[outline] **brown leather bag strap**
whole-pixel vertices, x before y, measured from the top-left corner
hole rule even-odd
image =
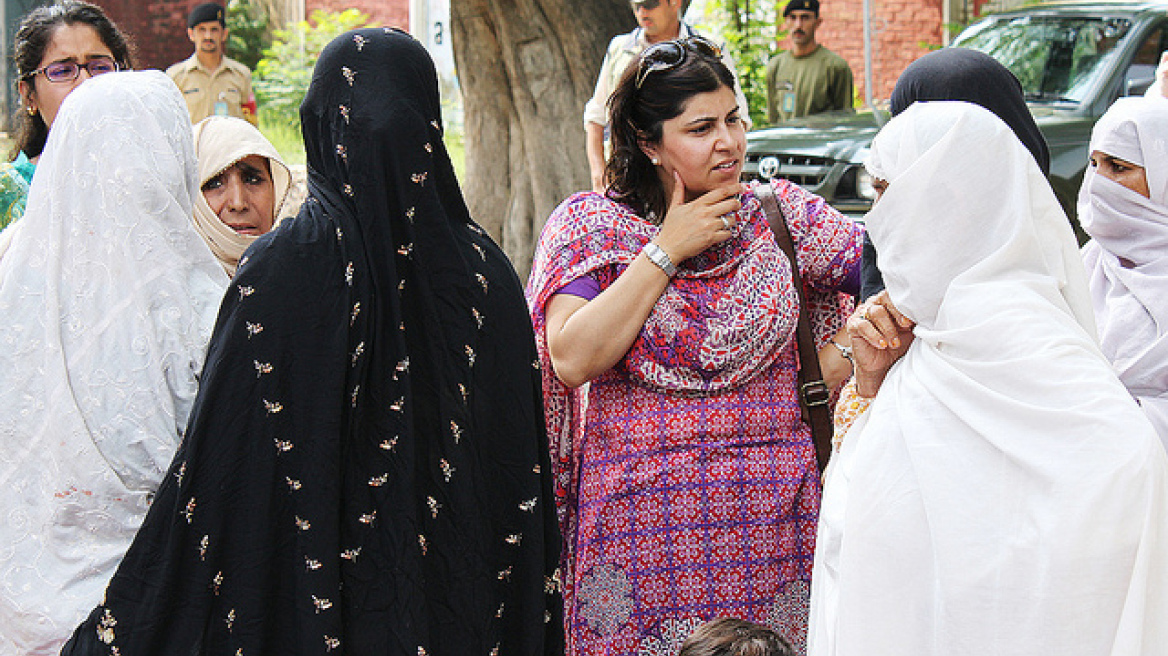
[[[819,471],[824,472],[831,454],[833,426],[829,405],[830,391],[823,379],[808,316],[806,300],[792,238],[771,184],[764,182],[756,186],[755,195],[760,201],[769,224],[779,246],[790,260],[793,282],[799,296],[799,316],[796,334],[800,366],[798,372],[799,395],[804,419],[811,429]]]

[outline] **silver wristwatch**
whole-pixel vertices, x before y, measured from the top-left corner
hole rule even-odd
[[[676,275],[677,269],[670,259],[667,253],[654,243],[650,242],[645,244],[641,252],[653,263],[660,268],[665,274],[671,278]]]

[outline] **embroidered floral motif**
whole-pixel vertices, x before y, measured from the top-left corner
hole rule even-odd
[[[315,611],[318,615],[321,611],[330,609],[333,605],[330,599],[324,598],[319,598],[314,595],[311,595],[315,607]]]
[[[236,618],[236,614],[234,609],[230,609],[227,614],[224,621],[228,630],[231,631]]]
[[[437,518],[438,513],[442,506],[442,504],[435,499],[435,498],[431,496],[427,496],[426,501],[432,515],[432,518]]]
[[[196,499],[193,497],[191,497],[185,507],[183,514],[189,524],[193,522],[193,514],[195,510],[196,506]]]
[[[96,629],[99,640],[108,645],[113,643],[115,639],[115,633],[114,628],[117,622],[109,609],[103,609],[103,614],[99,621]]]
[[[330,652],[340,647],[341,642],[338,638],[332,637],[325,635],[324,640],[327,652]]]
[[[281,403],[277,402],[270,402],[265,399],[262,400],[266,410],[270,414],[276,414],[282,411],[283,407]]]
[[[423,172],[421,173],[417,173],[411,174],[411,181],[416,184],[424,184],[424,183],[428,176],[428,172]]]
[[[433,149],[432,145],[428,142],[426,142],[423,147],[427,153],[431,153],[432,155]]]
[[[350,183],[345,183],[342,187],[342,191],[346,196],[353,197],[354,195],[354,190]]]
[[[398,254],[404,257],[408,257],[412,254],[413,244],[411,243],[407,243],[398,248],[397,251]]]
[[[511,534],[506,536],[504,540],[508,545],[515,546],[520,546],[522,539],[522,534]]]
[[[513,566],[508,566],[507,568],[499,572],[497,576],[498,580],[509,582],[513,571]]]
[[[282,440],[278,438],[274,438],[274,443],[277,451],[282,453],[287,452],[293,449],[294,445],[290,441]]]
[[[220,570],[212,579],[212,584],[213,594],[218,597],[220,589],[224,579],[223,574]]]
[[[341,227],[337,226],[336,228],[336,232],[338,243],[343,243],[343,232]]]
[[[475,276],[480,284],[484,292],[484,294],[488,292],[488,280],[483,274],[475,272]]]
[[[476,251],[484,263],[486,260],[486,256],[485,252],[483,248],[477,244],[472,244],[472,246]]]
[[[472,307],[471,309],[472,315],[479,329],[483,328],[483,318],[481,313],[477,309]]]
[[[396,364],[394,373],[392,377],[396,382],[399,374],[403,374],[408,372],[409,364],[409,360],[408,356]]]
[[[412,223],[414,221],[416,213],[416,209],[413,207],[409,207],[406,211],[406,216],[408,220]]]
[[[199,545],[199,553],[201,561],[205,561],[205,557],[209,546],[209,535],[204,535],[201,539]]]
[[[346,284],[350,286],[352,285],[354,270],[354,266],[352,262],[349,262],[346,267],[345,272],[345,276]]]
[[[405,401],[404,397],[400,397],[392,403],[391,403],[390,407],[391,411],[397,412],[401,412],[404,407]]]
[[[250,295],[254,293],[254,288],[251,286],[247,286],[239,285],[238,288],[239,295],[241,300]]]
[[[356,366],[358,360],[364,351],[364,343],[362,340],[357,346],[354,352],[351,357],[351,366]]]
[[[537,505],[538,497],[520,502],[518,506],[520,510],[525,511],[523,512],[533,513]]]
[[[367,40],[364,36],[360,34],[356,34],[353,38],[358,52],[362,51],[363,48],[367,41]]]
[[[379,446],[383,450],[391,452],[394,450],[399,439],[399,436],[394,436],[394,437],[383,441]]]
[[[347,163],[347,151],[346,147],[342,144],[336,144],[335,149],[336,154],[344,161]],[[338,230],[339,233],[339,227]]]
[[[350,326],[353,326],[360,312],[361,308],[360,302],[356,302],[353,307],[352,312],[351,310]]]
[[[476,355],[474,350],[470,345],[465,345],[465,352],[468,360],[468,364],[471,368],[475,365]]]
[[[301,489],[302,485],[300,481],[295,479],[291,479],[290,477],[286,477],[286,482],[291,492],[292,491],[297,491]]]
[[[699,626],[704,622],[699,618],[687,618],[682,620],[670,619],[663,621],[652,634],[643,637],[638,646],[637,656],[675,656],[686,638]]]
[[[318,570],[322,567],[322,563],[318,560],[307,557],[305,557],[305,563],[307,571],[314,571]]]
[[[260,378],[262,375],[271,373],[273,370],[271,363],[262,363],[257,360],[253,360],[254,366],[257,372],[257,378]]]
[[[450,482],[455,469],[446,459],[440,459],[439,464],[444,480],[447,484]]]
[[[459,444],[463,433],[462,429],[455,421],[451,420],[450,423],[450,428],[452,436],[456,445]]]
[[[307,520],[302,519],[298,515],[294,519],[296,525],[299,530],[304,531],[308,531],[311,527],[311,523]]]
[[[424,534],[418,534],[418,541],[421,552],[423,556],[427,555],[428,551],[428,541]]]
[[[633,609],[632,584],[623,570],[613,565],[601,565],[591,570],[579,581],[577,591],[579,606],[579,616],[588,626],[602,635],[607,635],[613,633],[629,620]]]
[[[353,86],[355,78],[356,73],[350,69],[346,66],[342,66],[341,73],[344,77],[350,86]]]
[[[248,331],[248,340],[262,332],[264,329],[262,325],[258,323],[245,322],[247,333]]]
[[[367,484],[372,487],[383,487],[388,480],[388,473],[370,478]]]
[[[363,514],[358,518],[358,521],[364,524],[368,525],[372,525],[376,518],[376,510],[369,513]]]
[[[345,105],[339,105],[339,111],[345,123],[348,124],[350,119],[350,108]]]

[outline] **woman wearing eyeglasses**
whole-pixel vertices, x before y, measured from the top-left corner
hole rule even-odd
[[[625,74],[610,101],[613,146],[606,194],[587,192],[570,197],[550,217],[541,236],[527,290],[543,364],[545,403],[566,546],[564,580],[570,651],[575,654],[674,653],[689,630],[715,616],[732,616],[773,626],[798,645],[804,644],[820,485],[809,429],[801,422],[796,380],[797,296],[788,260],[778,247],[751,186],[739,183],[746,140],[730,74],[712,43],[692,38],[653,46]],[[814,300],[811,308],[827,384],[834,387],[851,372],[849,364],[828,340],[842,326],[842,295],[858,288],[861,230],[818,198],[783,180],[773,186],[795,242],[802,277]]]
[[[64,98],[82,82],[96,75],[132,68],[131,46],[112,21],[97,6],[76,0],[64,0],[53,5],[37,8],[24,17],[16,33],[13,53],[22,107],[17,116],[18,128],[11,163],[0,168],[0,230],[22,215],[35,166],[45,145],[49,130]]]

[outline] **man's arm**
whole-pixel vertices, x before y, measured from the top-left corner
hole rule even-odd
[[[777,55],[774,55],[768,60],[765,73],[766,83],[766,114],[768,124],[775,125],[778,119],[775,83],[775,79],[777,64]]]
[[[846,110],[850,110],[854,109],[854,89],[853,76],[850,68],[845,61],[841,61],[840,69],[837,76],[838,82],[833,90],[832,105],[832,109]]]
[[[604,147],[604,129],[607,124],[607,102],[611,92],[610,81],[612,77],[613,57],[613,50],[621,37],[616,37],[610,43],[601,65],[593,95],[586,104],[583,117],[586,134],[586,150],[590,172],[592,189],[600,193],[604,191],[603,175],[605,166]]]
[[[586,137],[586,148],[590,172],[592,190],[600,193],[604,192],[606,185],[604,177],[605,164],[604,149],[604,126],[589,121],[585,123]]]

